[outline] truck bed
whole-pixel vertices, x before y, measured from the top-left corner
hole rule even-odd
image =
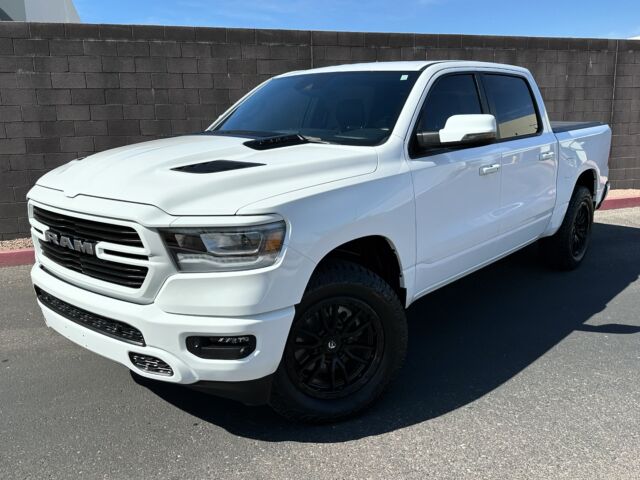
[[[572,130],[576,130],[588,128],[605,125],[601,122],[597,122],[589,121],[591,122],[577,121],[550,121],[553,132],[557,134],[565,132]]]
[[[559,204],[568,203],[575,185],[575,180],[585,169],[594,169],[597,174],[596,197],[597,203],[601,202],[608,179],[608,163],[611,139],[611,130],[607,125],[597,122],[552,122],[552,127],[558,142],[560,156],[558,166],[558,196],[557,200]]]

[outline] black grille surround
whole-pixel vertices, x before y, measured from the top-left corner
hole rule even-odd
[[[88,220],[57,213],[34,206],[33,209],[33,215],[36,220],[48,226],[53,230],[60,234],[95,242],[102,241],[123,245],[142,248],[143,244],[136,230],[130,227]]]
[[[103,281],[127,287],[136,289],[141,287],[148,273],[148,267],[122,263],[101,259],[96,256],[84,253],[40,240],[39,245],[44,256],[63,267]],[[33,216],[35,220],[49,227],[50,232],[80,240],[95,243],[103,241],[120,245],[143,248],[143,244],[137,232],[131,227],[116,225],[77,218],[57,213],[33,206]],[[130,258],[133,256],[124,254],[122,258]],[[111,254],[118,255],[118,251]],[[134,256],[136,258],[147,258]]]
[[[139,346],[146,346],[145,341],[141,332],[134,327],[126,323],[89,312],[63,301],[41,289],[41,288],[35,285],[35,289],[38,300],[46,307],[65,318],[89,329],[115,339],[131,344]]]

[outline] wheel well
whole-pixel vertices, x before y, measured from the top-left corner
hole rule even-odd
[[[387,282],[395,291],[403,304],[405,304],[406,298],[406,291],[401,282],[402,274],[399,261],[395,251],[388,240],[384,237],[380,236],[368,236],[347,242],[337,247],[327,254],[319,263],[316,269],[325,262],[334,259],[342,259],[357,263],[374,272]]]
[[[590,169],[585,171],[579,176],[575,186],[583,186],[589,189],[595,202],[596,192],[596,175],[594,170]]]

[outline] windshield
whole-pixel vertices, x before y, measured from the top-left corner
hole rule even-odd
[[[216,126],[214,130],[220,133],[240,132],[257,137],[265,137],[278,135],[297,134],[319,141],[342,144],[371,146],[381,144],[389,137],[404,104],[420,72],[376,71],[368,72],[338,72],[297,75],[273,79],[240,104],[223,122]]]

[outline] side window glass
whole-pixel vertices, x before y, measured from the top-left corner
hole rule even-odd
[[[499,138],[506,139],[520,136],[536,134],[539,130],[539,124],[534,101],[525,78],[495,74],[485,74],[483,78],[483,82],[488,101],[497,120]]]
[[[422,109],[418,123],[418,131],[437,132],[444,127],[448,118],[454,115],[463,114],[482,114],[482,108],[473,74],[463,74],[446,76],[438,80],[429,92]]]

